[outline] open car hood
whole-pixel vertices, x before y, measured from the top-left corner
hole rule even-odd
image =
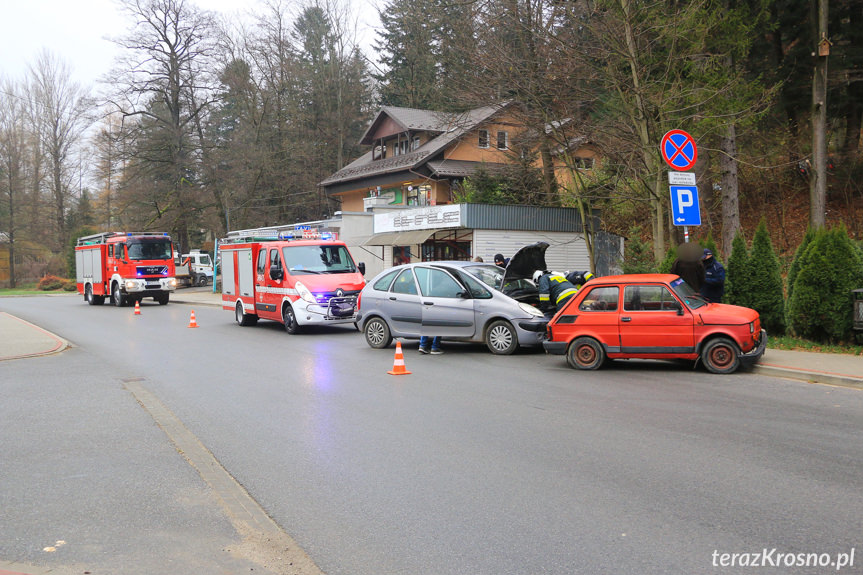
[[[537,242],[537,243],[522,247],[511,258],[505,270],[503,285],[511,281],[519,279],[531,279],[535,270],[546,270],[545,252],[550,245],[546,242]]]

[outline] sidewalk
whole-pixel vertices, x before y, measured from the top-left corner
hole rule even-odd
[[[768,348],[761,360],[752,371],[757,374],[863,389],[863,356],[779,350]],[[61,352],[70,345],[67,341],[32,324],[4,312],[0,313],[0,361],[38,356]],[[171,303],[201,306],[221,307],[221,293],[214,293],[210,287],[180,289],[171,296]]]

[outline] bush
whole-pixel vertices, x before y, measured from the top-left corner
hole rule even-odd
[[[651,246],[647,242],[640,239],[640,233],[638,228],[631,228],[629,234],[629,238],[626,245],[625,254],[621,267],[624,274],[654,273],[656,264],[653,255]]]
[[[37,289],[44,291],[55,291],[64,288],[65,283],[69,281],[53,275],[44,275],[37,284]]]
[[[815,231],[808,245],[796,259],[796,272],[789,303],[788,314],[789,324],[797,335],[817,341],[831,343],[850,340],[852,335],[853,315],[852,290],[858,288],[863,276],[863,263],[858,249],[850,239],[843,225],[830,230],[822,229]]]
[[[766,225],[766,221],[762,219],[755,233],[749,257],[749,279],[747,287],[749,294],[749,306],[760,313],[762,326],[771,334],[784,334],[786,325],[785,318],[785,300],[779,260],[774,250]]]
[[[725,299],[727,303],[751,308],[751,288],[750,284],[751,274],[749,266],[750,258],[745,240],[739,229],[733,241],[731,254],[729,257],[726,272]]]

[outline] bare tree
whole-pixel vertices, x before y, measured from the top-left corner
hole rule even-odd
[[[35,65],[30,66],[30,90],[40,142],[46,156],[48,175],[47,181],[52,200],[55,233],[51,244],[54,252],[58,253],[64,249],[68,242],[66,220],[73,179],[77,162],[73,161],[75,149],[81,142],[82,136],[89,124],[88,113],[92,106],[92,102],[80,84],[71,80],[71,74],[68,65],[48,51],[44,50],[38,55]]]
[[[21,94],[23,90],[18,84],[5,79],[0,84],[0,91],[3,96],[0,100],[0,177],[0,192],[4,201],[0,208],[0,215],[4,216],[0,222],[0,231],[5,232],[9,243],[9,287],[16,287],[15,259],[16,235],[21,218],[16,214],[26,190],[26,178],[25,167],[27,152],[27,140],[24,109],[25,101]]]
[[[200,208],[199,177],[200,144],[195,133],[195,123],[211,104],[211,61],[215,29],[212,15],[183,0],[121,0],[120,4],[134,22],[131,32],[115,42],[125,50],[114,73],[116,84],[121,90],[111,98],[111,103],[124,118],[136,120],[133,124],[135,146],[130,146],[132,177],[139,180],[137,186],[144,194],[145,209],[151,214],[144,225],[151,226],[164,216],[182,246],[189,246],[189,231],[193,223],[193,213]]]

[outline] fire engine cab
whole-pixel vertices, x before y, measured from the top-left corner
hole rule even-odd
[[[336,234],[309,230],[299,230],[292,227],[276,226],[264,228],[231,232],[220,243],[223,310],[234,310],[237,323],[242,326],[254,325],[261,318],[283,323],[288,334],[295,334],[305,325],[317,325],[354,323],[357,297],[365,284],[363,277],[366,268],[363,263],[355,263],[345,243],[337,240]]]
[[[171,237],[166,233],[155,233],[143,232],[137,233],[107,232],[78,238],[75,249],[77,290],[90,305],[102,305],[106,297],[110,297],[112,303],[119,307],[138,302],[145,297],[151,297],[163,306],[169,302],[170,293],[176,289]]]

